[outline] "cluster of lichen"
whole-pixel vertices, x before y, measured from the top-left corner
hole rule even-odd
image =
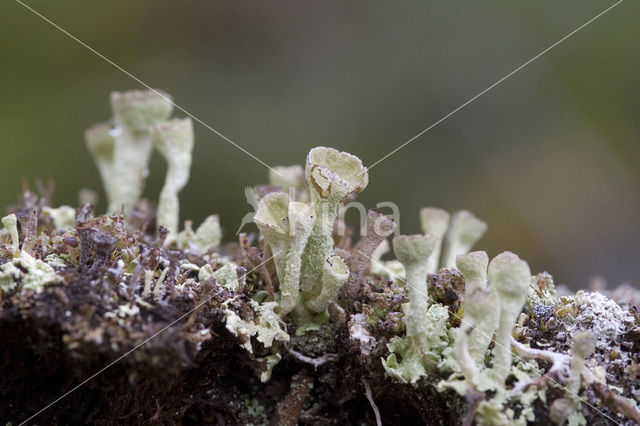
[[[550,417],[559,423],[584,424],[581,392],[593,383],[607,384],[607,375],[589,355],[610,350],[608,336],[623,333],[634,322],[631,314],[590,292],[559,298],[548,273],[532,276],[527,263],[508,251],[489,259],[484,251],[469,252],[486,231],[487,225],[465,210],[451,215],[442,209],[426,207],[420,212],[423,234],[394,236],[392,244],[396,260],[381,261],[396,224],[380,212],[371,211],[360,243],[336,244],[345,225],[336,219],[343,202],[366,188],[369,173],[356,156],[330,148],[312,148],[304,166],[277,167],[270,172],[270,186],[247,191],[257,202],[254,219],[261,235],[255,248],[245,236],[241,246],[250,271],[219,251],[221,232],[217,216],[211,215],[194,231],[189,221],[180,232],[178,194],[188,181],[194,132],[190,120],[168,120],[172,105],[168,95],[157,91],[116,93],[111,96],[113,120],[87,130],[86,141],[103,179],[110,214],[99,223],[117,233],[123,217],[134,216],[145,180],[150,153],[154,146],[168,161],[167,177],[159,199],[155,220],[161,247],[183,250],[178,267],[185,274],[172,281],[172,292],[204,298],[207,282],[225,291],[220,304],[228,330],[264,366],[260,377],[265,382],[283,355],[281,344],[291,341],[285,325],[295,326],[298,334],[309,333],[326,323],[331,313],[345,324],[354,343],[365,357],[378,345],[387,345],[380,363],[391,379],[416,386],[428,384],[441,390],[452,389],[464,396],[482,395],[474,415],[479,424],[523,424],[534,419],[535,400],[545,401],[548,382],[566,387],[566,397],[553,401]],[[25,239],[20,247],[16,215],[9,215],[2,220],[13,259],[0,265],[0,293],[39,292],[47,286],[65,281],[56,271],[69,262],[82,266],[84,255],[79,248],[37,259],[32,251],[34,229],[28,232],[28,222],[21,227]],[[169,290],[165,281],[173,267],[163,250],[153,262],[145,261],[141,248],[119,251],[119,280],[140,276],[143,284],[134,290],[132,301],[113,308],[115,318],[133,317],[164,297]],[[53,247],[67,238],[83,237],[73,208],[44,209],[59,233],[52,242],[41,236],[41,246]],[[534,341],[531,334],[562,329],[574,338],[557,351],[532,349],[518,342]],[[251,292],[250,314],[237,310],[248,272],[259,275],[264,286]],[[619,355],[616,369],[632,369],[638,360],[628,355]],[[437,382],[428,373],[438,370]]]

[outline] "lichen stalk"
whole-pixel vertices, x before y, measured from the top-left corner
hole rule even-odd
[[[439,208],[429,207],[421,208],[420,215],[421,227],[423,234],[430,234],[436,236],[438,240],[434,248],[433,252],[430,256],[427,262],[427,273],[435,273],[439,266],[443,240],[449,225],[450,217],[449,213],[445,210]]]
[[[368,183],[368,172],[359,158],[345,152],[340,152],[334,148],[318,147],[311,150],[308,155],[305,168],[305,177],[309,187],[311,203],[316,212],[316,221],[303,255],[302,278],[301,286],[302,290],[310,294],[319,294],[322,286],[322,274],[326,260],[334,254],[332,232],[339,205],[349,193],[362,191]]]
[[[149,131],[150,127],[165,120],[170,116],[173,106],[168,94],[157,91],[131,91],[123,93],[115,92],[111,94],[111,103],[114,125],[113,133],[115,138],[112,175],[108,179],[112,181],[112,192],[108,209],[109,213],[117,213],[123,210],[126,215],[131,211],[141,195],[148,172],[147,168],[153,145]]]
[[[524,304],[531,279],[530,269],[527,263],[511,252],[505,252],[493,258],[488,268],[488,274],[491,284],[495,286],[500,299],[500,315],[493,353],[493,365],[492,376],[497,383],[503,384],[509,373],[512,361],[511,344],[511,333]]]
[[[167,172],[164,185],[160,194],[157,212],[157,225],[165,227],[169,232],[166,242],[172,242],[178,232],[179,216],[179,200],[178,195],[187,183],[189,178],[194,140],[192,121],[188,119],[175,119],[152,126],[150,132],[156,148],[167,161]]]
[[[417,341],[421,348],[424,344],[424,339],[426,331],[425,324],[422,320],[426,317],[429,304],[428,288],[426,279],[427,269],[427,260],[432,253],[438,240],[436,236],[415,234],[417,235],[401,235],[393,238],[393,246],[394,252],[399,261],[404,265],[406,273],[405,285],[409,298],[409,313],[405,319],[407,331],[407,335]]]

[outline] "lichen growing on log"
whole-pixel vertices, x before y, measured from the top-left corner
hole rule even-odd
[[[469,212],[450,213],[430,207],[421,212],[424,234],[394,237],[393,248],[398,260],[379,260],[397,224],[380,213],[369,211],[366,235],[357,244],[335,213],[368,184],[367,170],[356,156],[323,146],[312,150],[305,166],[278,167],[283,176],[270,175],[270,185],[249,190],[256,204],[259,233],[241,234],[238,242],[221,244],[220,219],[212,213],[195,231],[189,221],[179,230],[177,196],[188,175],[192,134],[189,122],[166,121],[171,110],[157,93],[136,92],[112,95],[114,122],[89,129],[86,142],[95,157],[109,198],[109,214],[100,215],[90,206],[50,206],[51,194],[25,193],[17,205],[9,208],[0,233],[0,379],[0,419],[12,422],[117,424],[121,423],[294,425],[363,424],[632,424],[640,422],[635,402],[640,399],[640,318],[637,292],[628,286],[612,293],[617,302],[597,291],[560,296],[549,273],[531,274],[527,263],[508,251],[491,259],[482,251],[468,253],[488,227]],[[153,137],[170,163],[159,215],[150,201],[139,198]],[[184,139],[159,134],[177,123],[184,124]],[[179,147],[183,161],[172,163],[173,144],[187,141]],[[108,170],[124,174],[112,182]],[[142,151],[140,159],[126,157]],[[126,182],[134,187],[117,189]]]

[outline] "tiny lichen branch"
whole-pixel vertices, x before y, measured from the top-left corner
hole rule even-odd
[[[368,185],[368,174],[360,159],[348,153],[339,151],[333,148],[317,147],[310,151],[307,158],[305,170],[305,176],[309,187],[311,203],[316,212],[316,221],[304,252],[303,258],[301,287],[304,292],[313,295],[319,294],[322,286],[322,274],[325,269],[325,261],[334,254],[332,231],[337,214],[339,205],[350,193],[362,191]]]
[[[441,267],[451,268],[455,266],[455,260],[458,255],[468,253],[476,242],[483,236],[487,229],[487,224],[476,217],[471,213],[467,211],[458,211],[451,218],[449,229],[444,241],[442,254]]]
[[[15,214],[11,214],[2,218],[3,227],[4,226],[8,232],[11,240],[11,245],[12,253],[14,258],[20,256],[20,247],[19,236],[17,226],[17,218]]]
[[[409,297],[409,312],[406,320],[407,336],[415,340],[422,349],[425,345],[426,337],[425,322],[422,320],[426,317],[429,304],[427,297],[428,291],[426,278],[427,272],[427,260],[432,253],[438,240],[435,235],[401,235],[393,238],[393,248],[396,256],[404,266],[406,273],[406,287]]]
[[[439,264],[443,239],[449,226],[450,216],[448,212],[439,208],[429,207],[421,208],[420,215],[420,219],[422,231],[425,234],[430,234],[435,236],[439,239],[431,255],[428,260],[427,265],[427,273],[434,273],[437,271]]]
[[[111,130],[108,124],[97,125],[87,131],[85,135],[89,149],[94,157],[103,179],[108,201],[108,212],[119,213],[122,209],[127,215],[140,198],[148,172],[147,168],[153,145],[149,130],[153,126],[165,120],[170,116],[173,106],[169,96],[161,91],[144,91],[112,92],[111,97],[111,105],[113,116],[113,126]]]
[[[462,255],[458,255],[456,259],[457,268],[462,273],[465,280],[464,312],[466,319],[468,308],[479,309],[479,307],[473,306],[477,303],[475,297],[485,297],[487,292],[492,301],[491,306],[487,306],[483,305],[486,309],[484,313],[478,315],[476,319],[473,323],[473,329],[468,332],[468,349],[471,357],[477,365],[481,365],[484,360],[486,352],[491,342],[493,335],[497,328],[499,319],[499,299],[494,285],[486,292],[487,282],[487,270],[489,261],[487,253],[483,251],[478,251]]]
[[[191,119],[174,119],[151,126],[150,132],[156,148],[167,161],[167,170],[166,179],[160,195],[157,211],[157,226],[164,226],[169,232],[167,243],[172,241],[178,232],[179,216],[179,203],[178,194],[188,182],[192,158],[192,152],[194,143],[193,126]]]
[[[510,371],[512,359],[511,348],[511,336],[513,328],[524,304],[531,280],[530,270],[528,264],[513,253],[505,252],[493,258],[488,267],[488,274],[491,285],[496,287],[500,302],[500,317],[493,353],[493,364],[492,375],[497,383],[504,383]]]
[[[300,277],[302,262],[302,255],[312,229],[316,220],[315,212],[313,208],[307,204],[296,202],[291,202],[288,207],[289,229],[287,250],[285,258],[284,271],[284,277],[281,277],[280,292],[281,292],[280,307],[280,315],[283,316],[292,311],[298,302],[300,290]]]

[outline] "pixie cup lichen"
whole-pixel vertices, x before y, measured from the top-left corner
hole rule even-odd
[[[192,121],[188,119],[175,119],[164,122],[151,127],[150,132],[156,148],[167,161],[167,172],[165,182],[159,198],[157,213],[157,225],[165,227],[169,232],[169,242],[175,237],[178,231],[179,217],[179,203],[178,194],[188,182],[192,158],[192,153],[194,141]]]
[[[312,295],[319,294],[322,286],[322,277],[326,260],[334,254],[332,232],[339,205],[350,193],[362,191],[368,185],[368,171],[362,164],[360,159],[348,153],[325,147],[317,147],[310,151],[307,158],[305,170],[305,177],[309,187],[311,204],[316,212],[316,220],[304,252],[302,270],[302,289]]]
[[[108,212],[117,213],[123,210],[125,214],[129,213],[140,197],[148,171],[147,169],[153,145],[149,130],[153,126],[167,119],[170,115],[173,108],[173,104],[168,94],[155,90],[142,91],[113,92],[110,99],[113,116],[112,122],[97,125],[88,130],[86,134],[87,144],[101,172],[108,199]]]
[[[441,267],[445,267],[449,268],[455,266],[456,256],[467,253],[479,239],[483,236],[487,229],[487,224],[476,217],[472,213],[463,210],[455,213],[451,218],[449,228],[443,244]]]
[[[483,251],[477,251],[457,256],[456,261],[457,268],[463,275],[465,279],[465,292],[464,317],[466,321],[469,309],[480,309],[476,305],[478,297],[483,298],[488,294],[491,299],[490,309],[486,306],[484,312],[478,314],[477,318],[473,319],[473,328],[468,331],[468,350],[472,359],[478,365],[483,362],[487,350],[491,342],[499,320],[499,302],[495,285],[487,291],[487,270],[489,262],[488,255]]]
[[[85,131],[86,146],[94,159],[103,183],[108,202],[111,202],[118,190],[114,188],[114,183],[112,179],[114,170],[114,156],[115,138],[113,135],[113,126],[111,122],[106,123],[100,123],[96,124]]]
[[[306,165],[270,168],[269,182],[244,191],[254,212],[245,215],[242,223],[255,222],[260,233],[239,233],[237,241],[222,245],[219,217],[210,214],[197,229],[188,219],[179,230],[179,195],[188,181],[194,133],[190,120],[168,120],[170,101],[155,91],[113,94],[114,120],[87,130],[86,142],[103,176],[110,214],[92,215],[95,197],[83,198],[82,209],[50,205],[51,193],[40,184],[38,194],[26,192],[17,205],[9,207],[0,234],[0,314],[11,355],[11,342],[21,343],[20,353],[34,352],[39,363],[62,365],[65,373],[80,377],[97,361],[137,349],[135,362],[119,364],[125,377],[136,377],[145,391],[137,400],[127,380],[112,382],[113,374],[92,381],[93,390],[107,389],[108,403],[83,405],[75,423],[118,417],[111,407],[137,406],[135,419],[154,417],[160,423],[184,423],[194,418],[237,424],[282,424],[315,423],[391,424],[398,423],[488,425],[569,424],[640,423],[636,402],[639,371],[637,311],[594,291],[559,297],[547,272],[531,277],[527,263],[507,251],[490,261],[485,251],[468,252],[486,230],[486,224],[465,211],[452,214],[430,206],[420,210],[422,235],[401,235],[393,239],[395,258],[383,260],[400,215],[369,210],[357,244],[352,238],[359,228],[341,217],[367,183],[367,170],[356,156],[321,146],[310,151]],[[167,175],[158,204],[138,198],[144,180],[150,149],[156,149],[167,162]],[[0,404],[0,417],[8,418],[6,406],[27,407],[43,402],[29,397],[31,386],[24,392],[4,392],[21,398],[20,404]],[[0,375],[13,384],[47,369],[12,372],[9,363]],[[47,419],[66,417],[64,404]],[[102,404],[108,406],[110,416],[101,417]],[[272,383],[261,387],[253,376]],[[357,205],[362,220],[366,211]],[[57,391],[45,384],[44,391]]]
[[[17,218],[15,214],[10,214],[2,218],[2,223],[5,228],[8,232],[11,242],[12,255],[17,258],[20,254],[20,249],[19,236],[17,226]]]
[[[498,328],[496,332],[495,345],[493,351],[493,362],[492,377],[499,383],[504,383],[509,373],[512,361],[511,344],[511,336],[513,328],[524,305],[531,280],[531,273],[527,263],[511,252],[505,252],[493,258],[488,267],[488,274],[491,285],[496,287],[500,302],[500,315]]]
[[[278,277],[284,277],[285,265],[285,260],[289,239],[289,206],[290,200],[287,194],[279,192],[275,192],[267,195],[261,199],[254,217],[254,220],[260,231],[271,247],[274,257],[274,261]]]
[[[437,242],[432,253],[427,262],[427,272],[431,273],[435,273],[439,266],[442,244],[443,239],[447,231],[449,225],[450,217],[449,213],[443,209],[431,207],[426,207],[421,209],[420,214],[420,219],[422,231],[423,233],[432,235],[438,238]]]
[[[280,284],[281,295],[280,306],[280,314],[285,315],[293,310],[298,302],[300,290],[300,276],[302,264],[302,255],[313,226],[316,220],[315,213],[312,207],[307,204],[296,202],[291,202],[288,207],[289,229],[287,250],[285,258],[284,272],[284,276]]]
[[[478,355],[479,351],[478,336],[479,332],[478,328],[484,323],[487,316],[490,316],[495,309],[494,301],[488,291],[478,288],[465,295],[465,307],[464,318],[458,331],[455,343],[455,349],[456,359],[464,375],[467,382],[472,388],[476,389],[476,377],[480,370],[481,364]],[[491,337],[488,338],[490,343]]]
[[[416,234],[418,235],[401,235],[393,238],[393,248],[396,256],[404,266],[406,273],[406,289],[409,296],[409,310],[406,320],[407,336],[415,340],[420,347],[425,347],[426,325],[424,321],[429,306],[428,291],[426,278],[427,270],[427,261],[432,253],[438,240],[437,236]]]

